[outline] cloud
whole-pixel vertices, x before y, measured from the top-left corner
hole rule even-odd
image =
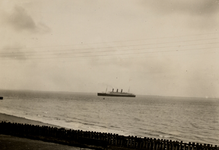
[[[7,15],[6,21],[8,24],[9,25],[16,30],[21,30],[36,31],[37,29],[37,27],[34,21],[31,16],[29,16],[25,10],[21,7],[16,6],[15,8],[14,6],[14,9],[12,13]]]
[[[145,4],[151,4],[153,9],[155,9],[163,13],[187,13],[193,15],[212,15],[218,12],[219,12],[219,1],[217,0],[192,0],[194,1],[186,0],[156,0],[152,2],[148,1],[144,1]]]
[[[219,20],[218,21],[219,9],[219,0],[191,0],[193,1],[187,0],[153,0],[155,1],[144,0],[142,6],[148,10],[151,10],[157,14],[154,14],[159,16],[160,20],[163,20],[168,19],[168,21],[172,24],[178,23],[183,24],[181,23],[186,24],[189,28],[196,29],[210,29],[217,28]]]
[[[50,29],[45,24],[41,23],[36,23],[33,18],[29,15],[23,7],[19,6],[15,6],[12,10],[12,12],[6,13],[4,13],[4,19],[5,23],[15,30],[18,31],[24,31],[33,32],[44,33],[49,31]]]

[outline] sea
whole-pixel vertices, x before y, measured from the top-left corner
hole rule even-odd
[[[201,98],[157,96],[145,95],[138,95],[134,98],[126,97],[105,97],[97,96],[96,93],[82,93],[60,92],[27,91],[22,91],[0,90],[0,96],[4,96],[4,100],[0,100],[0,113],[11,115],[55,125],[69,129],[88,131],[92,131],[117,134],[121,135],[130,136],[146,137],[150,138],[163,139],[187,142],[192,142],[206,144],[219,145],[219,98],[209,98],[205,97]]]

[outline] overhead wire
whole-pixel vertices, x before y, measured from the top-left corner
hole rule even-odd
[[[95,47],[96,50],[97,49],[112,48],[130,47],[133,46],[143,46],[152,45],[167,44],[172,44],[180,42],[187,42],[202,41],[211,40],[215,39],[213,40],[219,39],[219,38],[205,38],[203,39],[187,40],[178,41],[168,42],[162,42],[160,43],[155,41],[154,43],[139,44],[129,45],[120,45],[116,46],[100,47]],[[34,47],[18,48],[7,48],[7,50],[14,49],[19,49],[17,50],[24,49],[33,49],[46,48],[46,46],[41,46],[43,47]],[[91,50],[91,49],[93,50],[94,48],[74,48],[74,50]],[[55,50],[51,51],[45,50],[47,51],[43,50],[45,51],[37,51],[40,52],[52,52],[61,51],[59,50]],[[23,51],[23,52],[30,53],[35,53],[33,52],[27,51]],[[62,52],[66,50],[61,50]],[[67,51],[71,51],[72,49],[71,50],[67,50]],[[0,53],[0,54],[4,54],[2,53]],[[55,45],[54,47],[56,48]],[[90,46],[89,44],[88,46]]]
[[[56,55],[48,57],[33,57],[27,59],[30,59],[34,60],[39,59],[47,59],[45,60],[51,59],[55,59],[72,58],[85,58],[100,57],[117,56],[128,56],[133,55],[147,54],[164,53],[175,52],[179,53],[180,52],[186,52],[206,50],[206,49],[209,50],[209,47],[205,47],[207,48],[201,48],[195,49],[193,48],[181,50],[170,50],[154,51],[142,51],[138,52],[134,51],[136,52],[123,53],[119,53],[105,54],[101,54],[85,55],[69,56],[70,55],[60,56],[56,56]],[[211,47],[211,50],[217,50],[219,47]],[[18,56],[14,56],[15,58],[20,56],[16,55]],[[1,55],[0,57],[2,57]]]
[[[91,50],[95,48],[90,48],[89,51],[75,51],[75,49],[69,50],[54,51],[49,51],[53,53],[46,53],[48,51],[43,52],[42,51],[38,52],[25,52],[25,56],[31,56],[33,53],[35,57],[37,54],[41,55],[40,53],[45,53],[43,54],[44,56],[46,55],[57,54],[83,54],[88,53],[101,52],[103,53],[116,52],[116,50],[114,51],[109,51],[109,49],[105,50],[91,51]],[[135,50],[135,52],[141,50],[139,51],[144,50],[145,53],[147,53],[147,51],[145,51],[146,48],[150,50],[150,49],[154,49],[154,48],[158,49],[167,48],[180,48],[190,46],[200,46],[205,45],[218,44],[219,42],[212,42],[208,43],[192,44],[183,45],[169,46],[164,46],[148,47],[143,47],[137,48],[127,47],[130,49],[121,49],[119,50],[120,52],[125,51],[127,51],[126,52],[131,50],[131,51]],[[24,55],[24,52],[19,53],[15,52],[3,52],[5,53],[0,53],[1,54],[0,57],[3,56],[8,56],[12,55],[13,56],[17,56]],[[109,48],[113,49],[115,48],[119,48],[119,46],[117,47],[106,47]],[[163,52],[161,51],[154,51],[155,53],[158,52]],[[85,49],[80,49],[83,50]]]
[[[205,46],[207,45],[218,44],[219,42],[217,41],[212,41],[218,39],[218,38],[213,37],[210,38],[203,38],[188,40],[169,41],[167,42],[159,42],[140,44],[134,44],[122,45],[103,47],[99,47],[81,48],[73,48],[65,50],[61,49],[57,50],[31,51],[19,51],[1,52],[0,55],[1,58],[20,57],[27,57],[27,59],[42,59],[73,58],[90,57],[111,56],[117,55],[120,56],[134,54],[144,54],[153,53],[182,52],[190,50],[192,51],[197,50],[203,50],[208,49],[213,47],[207,47]],[[172,50],[167,50],[162,51],[159,49],[163,49],[164,48],[168,48]],[[190,46],[204,46],[206,47],[192,47]],[[166,45],[162,45],[164,44],[170,44],[174,45],[175,46]],[[218,46],[212,48],[214,49],[215,48],[219,48]],[[34,50],[34,48],[38,48],[40,47],[32,47]],[[151,47],[145,47],[146,46],[153,46]],[[206,43],[201,41],[207,41]],[[202,43],[198,43],[196,42],[203,42]],[[191,42],[195,42],[197,43],[191,43]],[[185,48],[182,50],[183,46]],[[186,49],[185,47],[190,47]],[[175,48],[173,50],[170,48]],[[49,57],[44,57],[46,56],[51,56]],[[40,48],[45,48],[46,47],[42,47]],[[209,40],[211,40],[211,41],[210,43]],[[153,50],[155,51],[150,51]],[[85,55],[88,54],[90,55]],[[66,55],[68,56],[63,56]]]
[[[195,34],[179,35],[174,36],[160,37],[146,38],[142,39],[126,40],[113,41],[103,42],[104,41],[100,42],[94,42],[90,43],[92,42],[87,43],[81,42],[81,44],[76,44],[60,45],[48,45],[42,46],[28,47],[31,48],[40,48],[55,47],[62,47],[77,46],[81,46],[85,44],[86,45],[90,45],[105,44],[116,43],[120,42],[118,43],[130,42],[139,41],[152,40],[165,39],[172,38],[187,37],[191,37],[205,35],[213,35],[213,34],[215,35],[219,33],[219,32],[214,32],[212,33]],[[9,48],[12,49],[21,49],[19,48]]]

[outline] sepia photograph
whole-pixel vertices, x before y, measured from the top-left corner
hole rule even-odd
[[[0,77],[0,150],[88,150],[92,149],[101,150],[219,150],[219,40],[219,0],[45,0],[0,0],[0,66],[1,70]]]

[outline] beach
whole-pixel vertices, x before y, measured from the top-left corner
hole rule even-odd
[[[35,140],[24,138],[17,137],[8,135],[4,135],[0,134],[0,149],[3,150],[15,150],[13,149],[20,150],[30,150],[28,149],[35,150],[58,150],[90,150],[87,148],[83,148],[65,145],[54,143],[41,141],[39,140]],[[0,113],[0,122],[4,121],[14,123],[18,123],[35,125],[46,126],[50,126],[57,127],[57,126],[36,121],[23,118],[5,114]]]
[[[59,127],[51,124],[44,123],[39,121],[36,121],[20,117],[18,117],[11,115],[0,113],[0,122],[4,121],[14,123],[30,124],[33,125],[48,126]]]

